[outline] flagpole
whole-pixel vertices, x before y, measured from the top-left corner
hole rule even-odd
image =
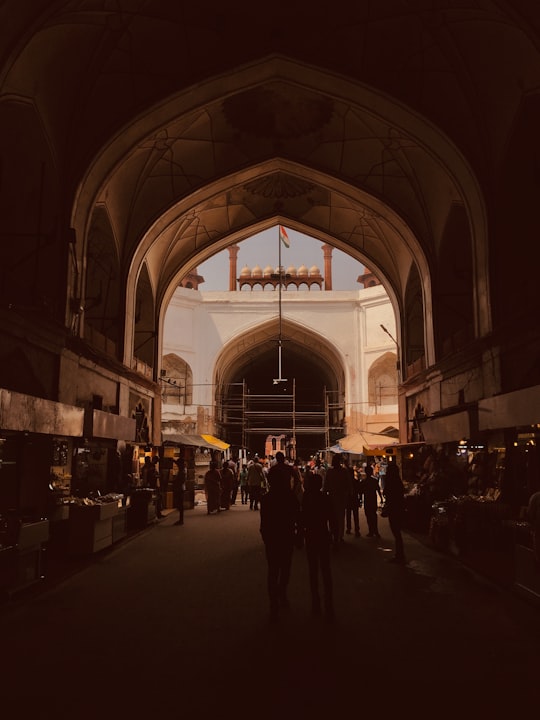
[[[282,234],[282,230],[285,237],[286,237],[285,229],[278,225],[278,264],[277,273],[272,273],[272,278],[278,280],[278,309],[279,321],[278,344],[278,377],[273,379],[273,384],[276,385],[282,382],[286,382],[286,379],[282,378],[282,370],[281,366],[282,354],[282,284],[283,278],[281,252]],[[288,243],[284,244],[288,247]]]
[[[279,311],[279,327],[278,350],[278,377],[280,381],[282,379],[281,362],[282,340],[282,278],[281,255],[281,239],[278,225],[278,265],[279,287],[278,307]]]

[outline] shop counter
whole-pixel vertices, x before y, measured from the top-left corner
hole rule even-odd
[[[112,542],[114,543],[127,536],[127,508],[123,507],[118,510],[118,512],[112,519]]]
[[[104,504],[88,505],[70,505],[68,544],[68,552],[73,555],[97,553],[113,544],[113,518],[119,512],[118,504],[114,502]]]
[[[69,518],[69,504],[66,503],[57,505],[50,511],[49,516],[49,520],[53,523],[67,521]]]
[[[46,519],[29,523],[22,523],[19,534],[18,543],[19,550],[22,551],[35,548],[48,541],[49,537],[49,521]]]

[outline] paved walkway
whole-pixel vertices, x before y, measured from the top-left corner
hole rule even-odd
[[[348,536],[342,549],[333,556],[336,614],[334,625],[311,615],[304,550],[295,551],[290,592],[291,609],[277,625],[268,625],[264,552],[258,531],[259,514],[239,504],[216,516],[208,516],[203,505],[185,512],[185,526],[175,526],[176,513],[121,543],[56,586],[0,607],[2,706],[29,718],[34,711],[47,718],[148,718],[160,713],[193,719],[217,717],[291,719],[364,715],[386,718],[395,712],[414,717],[501,717],[538,711],[540,695],[540,619],[537,607],[474,574],[454,558],[439,554],[410,536],[406,536],[407,567],[388,564],[393,545],[386,520],[380,519],[381,540]]]

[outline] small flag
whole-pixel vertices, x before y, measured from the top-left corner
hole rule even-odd
[[[279,228],[279,236],[282,243],[288,248],[290,247],[290,243],[289,240],[288,235],[284,227],[280,225]]]

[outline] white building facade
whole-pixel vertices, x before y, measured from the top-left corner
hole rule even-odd
[[[269,292],[237,290],[206,292],[178,287],[166,312],[163,329],[162,384],[164,388],[162,418],[163,427],[182,432],[218,434],[220,430],[216,415],[216,403],[230,381],[236,377],[248,354],[256,362],[261,352],[275,353],[275,378],[281,361],[284,376],[302,375],[302,364],[288,362],[289,343],[293,342],[301,356],[315,359],[335,381],[335,391],[343,401],[343,434],[365,431],[379,433],[390,427],[398,427],[398,378],[394,312],[383,286],[379,285],[351,291],[326,291],[284,288],[280,294],[276,288]],[[281,329],[284,342],[280,356],[277,340]]]

